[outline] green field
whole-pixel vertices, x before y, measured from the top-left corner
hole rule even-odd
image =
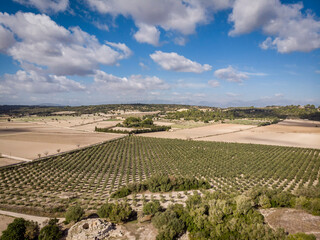
[[[274,188],[293,191],[300,187],[306,186],[319,185],[320,155],[320,150],[286,147],[246,144],[189,141],[183,140],[150,138],[131,136],[100,145],[25,164],[0,169],[0,207],[12,206],[29,207],[42,207],[46,209],[51,209],[72,204],[78,200],[85,209],[93,209],[101,204],[115,191],[121,186],[131,182],[141,181],[152,175],[163,173],[171,175],[188,176],[207,179],[212,185],[212,189],[228,193],[243,192],[256,185],[267,186]],[[77,194],[77,198],[71,201],[60,197],[64,192]]]

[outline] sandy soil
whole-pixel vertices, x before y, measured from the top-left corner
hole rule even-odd
[[[47,217],[42,217],[31,215],[24,214],[0,210],[0,214],[6,215],[6,216],[10,216],[16,218],[24,218],[26,220],[33,221],[38,223],[40,228],[41,228],[51,219]],[[65,218],[58,218],[60,224],[61,223],[66,220],[65,219]],[[1,225],[1,220],[0,223]],[[0,215],[1,216],[3,215]],[[12,220],[13,222],[13,219]]]
[[[316,127],[318,123],[313,121],[301,120],[286,120],[280,123],[263,127],[254,128],[244,131],[221,135],[201,138],[195,140],[210,141],[235,142],[244,143],[262,144],[273,145],[289,146],[298,147],[315,148],[320,149],[320,127]]]
[[[211,125],[200,127],[188,129],[186,129],[177,130],[170,132],[171,131],[159,132],[140,134],[143,136],[165,138],[192,139],[208,136],[215,135],[223,134],[238,131],[240,131],[255,127],[256,126],[248,125],[226,124],[213,124],[215,125]]]
[[[284,228],[288,233],[292,234],[300,232],[303,232],[307,234],[314,234],[320,240],[320,216],[314,216],[309,214],[302,210],[282,208],[277,209],[261,209],[260,211],[264,216],[267,223],[273,228]]]
[[[277,145],[284,146],[303,147],[320,149],[320,122],[304,120],[286,120],[277,124],[262,127],[258,127],[251,125],[223,124],[218,124],[189,129],[176,130],[172,132],[165,132],[147,133],[141,135],[143,136],[165,138],[192,139],[202,141],[213,141],[228,142],[249,143],[256,144]]]
[[[38,158],[38,154],[44,157],[46,153],[49,155],[57,153],[58,148],[62,152],[89,145],[117,138],[122,135],[109,133],[98,133],[94,132],[90,133],[83,131],[62,127],[57,127],[42,123],[32,122],[26,123],[12,122],[0,124],[0,152],[4,154],[31,159]]]
[[[1,157],[0,160],[0,167],[9,165],[14,164],[21,162],[23,161],[14,160],[14,159],[5,158]]]
[[[13,223],[14,218],[12,217],[1,215],[0,216],[0,236],[1,236],[3,231],[7,229],[8,223],[9,225],[12,221]]]

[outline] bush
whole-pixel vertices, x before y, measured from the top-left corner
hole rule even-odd
[[[144,205],[143,208],[143,214],[146,215],[155,215],[156,213],[161,211],[162,209],[159,201],[155,200],[155,201],[150,202]]]
[[[304,233],[297,233],[295,234],[290,234],[287,239],[288,240],[316,240],[316,237],[312,234],[309,235]]]
[[[22,218],[17,218],[11,223],[10,223],[5,231],[4,230],[0,239],[3,240],[33,240],[37,239],[39,232],[39,228],[37,224],[37,223],[25,220]]]
[[[71,221],[77,222],[81,219],[84,214],[84,211],[80,206],[76,205],[77,206],[73,206],[68,209],[65,216],[66,220],[67,223],[73,222]]]
[[[174,239],[180,235],[185,231],[185,226],[184,222],[180,219],[179,219],[177,214],[174,211],[170,210],[166,210],[165,212],[161,213],[158,212],[152,220],[153,225],[159,230],[159,233],[156,239],[159,240],[163,240]]]
[[[40,232],[39,236],[39,240],[58,240],[62,237],[62,233],[58,225],[57,224],[58,220],[56,219],[50,219],[50,220],[47,226],[43,227]]]
[[[128,203],[119,203],[121,204],[115,203],[117,204],[111,203],[105,203],[107,204],[103,204],[97,212],[100,218],[105,218],[114,223],[126,222],[127,221],[131,218],[132,218],[135,212],[132,209]]]

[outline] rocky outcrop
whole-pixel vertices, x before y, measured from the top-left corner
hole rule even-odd
[[[111,233],[114,228],[115,230],[115,226],[111,223],[101,219],[97,218],[98,219],[91,219],[83,220],[77,223],[70,228],[66,240],[102,240],[108,238]]]

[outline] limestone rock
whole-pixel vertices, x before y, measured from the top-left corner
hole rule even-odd
[[[91,219],[83,220],[77,223],[70,228],[66,240],[102,240],[107,238],[115,227],[113,224],[104,220],[98,218],[96,219]]]

